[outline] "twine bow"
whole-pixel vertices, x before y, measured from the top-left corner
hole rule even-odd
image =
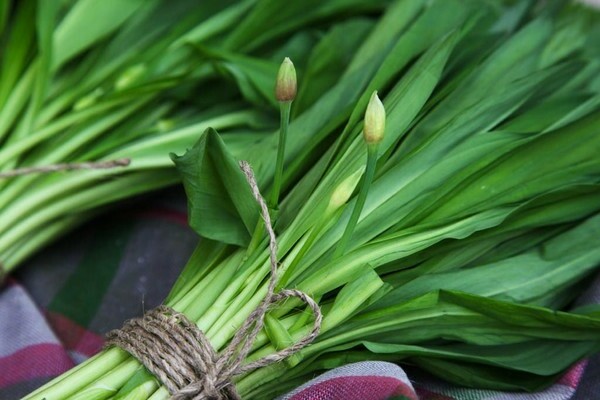
[[[218,355],[202,331],[184,315],[166,306],[161,306],[147,313],[144,317],[127,321],[122,329],[112,331],[107,334],[107,345],[116,345],[127,351],[135,357],[168,388],[174,400],[194,399],[199,400],[241,399],[232,382],[233,377],[283,360],[311,343],[318,335],[322,320],[322,315],[318,304],[306,294],[298,290],[284,289],[275,294],[275,288],[277,281],[277,244],[267,205],[261,195],[252,170],[247,162],[241,161],[240,166],[251,188],[253,195],[259,204],[269,238],[270,268],[270,279],[266,296],[252,313],[248,316],[227,347]],[[243,364],[264,324],[264,318],[270,306],[288,297],[298,297],[311,308],[315,318],[313,328],[309,334],[289,347],[250,363]]]

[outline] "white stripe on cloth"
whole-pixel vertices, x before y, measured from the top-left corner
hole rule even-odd
[[[402,382],[412,389],[412,385],[405,372],[398,366],[388,362],[366,361],[346,365],[327,372],[317,377],[283,396],[280,397],[276,400],[288,400],[297,394],[306,390],[315,385],[317,385],[332,379],[342,377],[374,376],[394,378]]]
[[[0,357],[8,356],[18,351],[30,346],[40,344],[61,344],[58,339],[48,326],[43,316],[36,305],[25,291],[20,285],[8,283],[0,290],[0,339]]]

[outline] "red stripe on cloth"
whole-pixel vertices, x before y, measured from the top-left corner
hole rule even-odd
[[[577,388],[585,371],[586,365],[587,367],[588,361],[586,360],[582,360],[569,369],[569,371],[558,380],[557,384],[565,385],[574,389]]]
[[[37,344],[22,349],[6,357],[0,358],[0,387],[5,387],[36,378],[56,376],[72,368],[74,364],[65,351],[59,344]]]
[[[188,225],[188,218],[186,213],[165,209],[156,209],[152,210],[146,210],[137,214],[143,217],[157,218],[166,220],[177,223],[183,225],[187,227]]]
[[[395,378],[384,376],[347,376],[328,379],[324,381],[311,385],[300,392],[292,396],[289,400],[312,400],[316,399],[339,400],[384,400],[394,396],[404,396],[412,400],[418,400],[412,388]]]
[[[415,389],[417,393],[420,400],[455,400],[454,398],[441,394],[430,391],[421,387],[416,387]]]
[[[50,311],[46,311],[46,316],[53,330],[68,351],[75,351],[88,357],[97,353],[102,348],[104,341],[102,336],[89,331],[61,314],[55,313]]]

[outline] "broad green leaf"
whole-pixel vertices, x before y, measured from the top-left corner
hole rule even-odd
[[[570,184],[592,183],[600,172],[600,162],[596,156],[600,143],[600,139],[597,133],[597,117],[592,115],[560,130],[548,133],[504,156],[489,169],[461,187],[460,193],[445,202],[442,206],[427,217],[429,221],[451,215],[464,215],[484,205],[488,207],[492,204],[513,203],[537,193]],[[514,171],[519,171],[519,175],[514,175]],[[506,178],[511,174],[511,179]],[[553,160],[552,164],[547,162]]]
[[[298,279],[300,288],[311,290],[314,294],[323,294],[357,277],[364,265],[368,264],[374,268],[411,255],[445,239],[451,238],[460,239],[467,237],[477,231],[490,228],[502,222],[510,212],[510,208],[491,210],[454,223],[437,227],[418,227],[383,238],[358,248],[344,256],[329,262],[323,261],[314,264],[304,273],[305,279],[301,275]]]
[[[549,100],[528,109],[524,112],[516,116],[512,119],[501,125],[500,129],[512,132],[533,133],[546,130],[562,117],[578,107],[583,102],[590,97],[583,94],[578,94]]]
[[[229,28],[235,23],[239,22],[249,10],[253,7],[257,0],[247,0],[239,2],[234,2],[228,7],[217,13],[210,18],[196,26],[179,39],[176,44],[194,43],[199,44]]]
[[[421,9],[422,5],[418,2],[397,2],[389,11],[387,16],[397,25],[395,20],[399,19],[403,22],[397,27],[406,29],[392,46],[375,75],[354,108],[345,129],[343,135],[348,135],[353,126],[361,119],[371,94],[375,90],[381,91],[386,89],[393,78],[415,57],[430,47],[435,47],[446,57],[440,57],[435,60],[444,64],[452,50],[459,35],[455,33],[450,40],[442,40],[445,36],[454,31],[463,23],[469,14],[468,8],[463,2],[451,0],[449,1],[435,1],[428,5],[422,13],[415,18],[416,13]],[[389,103],[396,104],[404,93],[396,88],[390,95]],[[433,63],[433,51],[429,49],[428,56],[419,61],[421,68],[429,62]],[[439,73],[432,66],[428,66],[431,78],[437,82]],[[371,37],[375,39],[378,33],[383,34],[387,41],[392,36],[387,32],[375,31]],[[406,118],[401,122],[400,127],[406,127],[412,120]],[[395,143],[388,133],[384,139],[388,143]],[[368,58],[368,54],[364,54],[362,59],[357,57],[357,63]],[[423,94],[429,95],[431,91],[423,90]],[[386,105],[386,110],[390,109],[390,105]],[[393,126],[389,121],[387,126]],[[411,70],[417,71],[417,67]],[[377,27],[382,28],[383,24]]]
[[[336,297],[332,307],[323,320],[323,329],[327,329],[340,323],[344,320],[352,316],[360,307],[370,297],[384,285],[378,274],[374,271],[367,267],[365,271],[361,276],[345,285],[340,291]]]
[[[0,94],[0,109],[3,109],[19,80],[24,80],[24,72],[35,36],[35,1],[23,1],[17,3],[13,2],[13,15],[10,22],[10,31],[2,34],[10,39],[8,39],[2,54]],[[4,132],[0,132],[1,138]]]
[[[540,342],[527,342],[505,345],[475,347],[462,344],[428,345],[422,346],[369,342],[361,343],[370,351],[380,354],[399,354],[405,357],[424,359],[429,358],[462,361],[511,369],[538,375],[549,376],[562,372],[562,368],[558,370],[552,366],[558,364],[564,365],[564,356],[569,357],[569,362],[573,363],[582,358],[589,349],[595,347],[589,342],[584,342],[574,346],[565,345],[560,341],[550,341]],[[545,358],[547,362],[539,362]],[[574,351],[567,355],[568,350]]]
[[[11,0],[0,0],[0,34],[3,34],[4,29],[10,12],[11,6]]]
[[[527,303],[545,305],[538,300],[543,299],[549,294],[565,289],[597,269],[597,265],[600,264],[600,243],[596,243],[596,239],[600,238],[600,217],[597,216],[568,231],[546,241],[530,251],[486,265],[476,265],[464,270],[461,269],[446,273],[429,273],[395,289],[401,299],[406,300],[437,289],[457,290],[492,298],[526,304]]]
[[[274,96],[275,80],[279,68],[279,64],[273,62],[256,59],[227,52],[201,46],[194,46],[199,53],[201,58],[207,58],[212,64],[215,69],[223,75],[230,77],[234,80],[244,98],[253,105],[264,107],[268,105],[275,109],[277,108],[277,102]]]
[[[573,226],[573,222],[590,216],[600,210],[600,193],[597,186],[577,186],[538,197],[520,207],[508,216],[506,220],[496,227],[475,233],[466,239],[442,242],[414,255],[382,267],[381,273],[397,271],[401,272],[385,279],[401,284],[424,274],[448,271],[460,268],[469,268],[502,260],[519,254],[530,249]],[[419,267],[406,271],[401,271],[417,266]]]
[[[295,30],[302,25],[307,25],[312,22],[326,19],[339,13],[355,13],[363,11],[380,9],[387,1],[343,0],[335,0],[324,2],[313,0],[309,0],[302,2],[291,2],[284,5],[275,0],[260,0],[237,28],[233,31],[224,44],[228,50],[246,50],[255,49],[278,36]]]
[[[56,29],[54,39],[54,49],[53,68],[55,69],[78,54],[106,37],[117,29],[142,6],[144,0],[79,0],[64,18]]]
[[[465,110],[477,109],[481,100],[496,100],[494,94],[503,93],[510,95],[505,86],[510,83],[516,85],[517,81],[530,75],[538,69],[539,47],[547,41],[552,29],[550,21],[540,19],[530,23],[501,46],[466,80],[464,85],[460,87],[441,103],[415,128],[415,132],[408,137],[397,154],[400,159],[417,147],[430,140],[455,119],[459,116],[466,119],[463,114]],[[530,77],[527,83],[533,86]]]
[[[230,154],[216,131],[209,128],[201,137],[194,147],[181,156],[171,155],[173,160],[183,181],[188,199],[188,215],[190,226],[201,235],[211,239],[237,245],[247,245],[249,241],[260,216],[259,206],[253,196],[249,185],[235,158]]]
[[[365,19],[357,19],[341,23],[333,27],[320,41],[314,48],[307,62],[307,71],[299,76],[299,88],[297,96],[293,104],[294,116],[306,110],[313,104],[338,81],[354,56],[356,49],[363,41],[364,37],[373,25],[372,21]]]
[[[517,391],[537,392],[544,389],[556,381],[559,376],[555,375],[549,377],[545,376],[538,376],[521,372],[517,373],[494,367],[478,364],[473,364],[465,362],[451,362],[441,359],[420,357],[413,361],[417,366],[447,380],[457,386],[462,387],[470,387],[479,389],[478,392],[487,389],[498,391],[506,391],[510,392]]]
[[[27,134],[35,128],[35,123],[37,115],[44,101],[51,77],[51,68],[53,56],[53,51],[52,47],[55,25],[60,5],[58,0],[37,0],[36,23],[38,54],[35,65],[36,79],[29,107],[24,118],[19,127],[20,131],[15,133],[11,136],[11,140]]]
[[[404,129],[417,114],[437,84],[448,57],[456,43],[457,35],[451,35],[435,45],[425,54],[421,58],[399,82],[393,92],[395,101],[406,105],[402,107],[398,105],[393,110],[389,110],[387,120],[389,126],[393,126],[394,131],[388,132],[382,147],[384,149],[390,146],[405,133]],[[357,137],[346,155],[334,166],[329,174],[323,179],[307,201],[327,204],[332,191],[348,176],[363,168],[366,157],[366,151],[362,142],[362,137]],[[301,217],[296,219],[297,225],[290,228],[295,234],[301,234],[305,228],[301,225],[309,221],[305,216],[315,212],[314,208],[305,208],[300,211]],[[341,219],[332,235],[341,235],[345,222],[349,216],[351,208],[347,206],[345,219]],[[327,240],[322,242],[324,244],[332,242]]]
[[[316,343],[300,352],[305,359],[295,371],[289,371],[292,377],[327,365],[334,366],[345,359],[345,353],[364,359],[375,359],[415,363],[447,380],[460,384],[499,389],[537,390],[549,384],[572,363],[599,347],[596,339],[600,326],[597,316],[587,316],[554,311],[542,308],[514,304],[456,292],[441,291],[429,293],[405,302],[390,302],[384,298],[343,325],[321,335]],[[377,354],[370,354],[356,346],[363,346]],[[267,371],[272,375],[281,376],[283,371]],[[454,370],[450,375],[441,365]],[[265,376],[265,382],[273,378]]]

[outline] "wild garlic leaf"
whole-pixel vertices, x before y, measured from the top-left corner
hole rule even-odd
[[[218,134],[214,129],[208,128],[194,146],[181,156],[170,154],[181,177],[188,199],[188,214],[189,224],[199,235],[226,243],[243,246],[248,244],[258,220],[260,213],[259,207],[253,196],[249,185],[235,158],[231,154]]]

